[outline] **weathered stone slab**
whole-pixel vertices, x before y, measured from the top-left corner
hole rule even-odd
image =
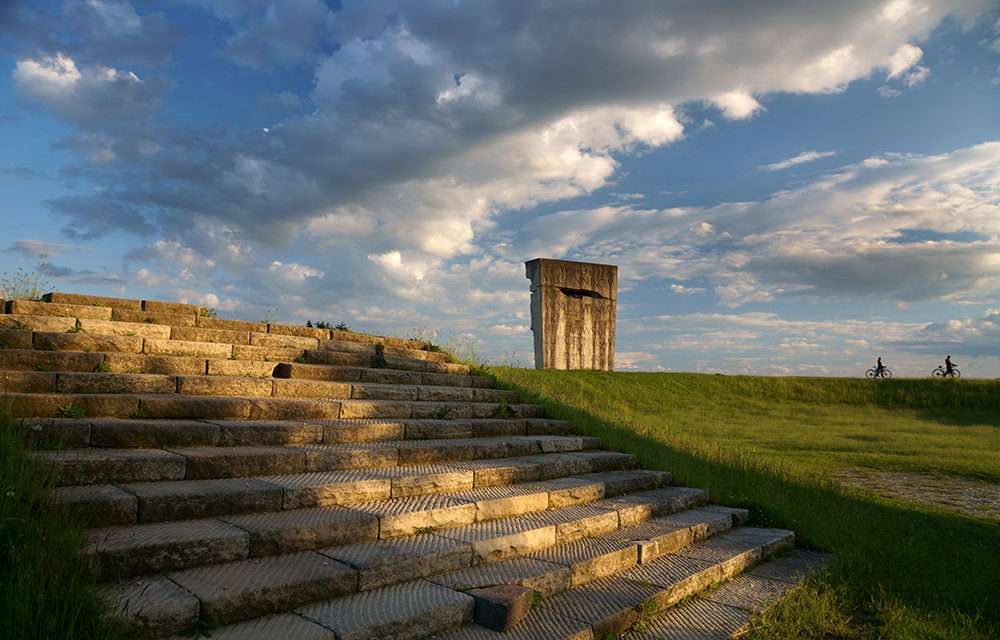
[[[174,375],[200,375],[206,372],[206,362],[205,358],[159,356],[154,356],[136,353],[108,353],[104,356],[109,372],[114,373],[132,373]]]
[[[143,416],[151,418],[161,418],[180,419],[184,418],[245,420],[250,417],[251,407],[251,401],[247,399],[235,398],[205,397],[176,395],[164,396],[147,395],[140,398],[139,405]]]
[[[750,621],[750,614],[742,609],[700,598],[696,598],[652,620],[647,630],[651,637],[661,638],[665,640],[714,640],[718,638],[739,637],[739,631]]]
[[[98,593],[110,611],[112,616],[119,618],[130,628],[155,637],[178,631],[193,624],[199,617],[199,602],[197,598],[170,580],[161,576],[146,576],[121,583],[113,583],[99,587]]]
[[[833,554],[795,549],[776,559],[762,564],[754,569],[750,573],[755,576],[780,581],[791,584],[797,584],[805,577],[819,570],[823,564],[835,558]]]
[[[239,360],[250,360],[272,362],[291,362],[299,358],[305,357],[307,350],[300,348],[285,348],[254,346],[234,345],[233,348],[232,358]]]
[[[250,335],[250,345],[255,346],[277,348],[318,349],[318,340],[312,337],[252,332]]]
[[[29,436],[33,445],[40,448],[57,449],[79,448],[90,446],[91,440],[91,421],[83,419],[77,420],[66,418],[47,418],[45,419],[29,419],[25,421],[29,428]]]
[[[517,585],[497,585],[466,591],[475,599],[474,620],[479,625],[501,632],[505,632],[524,619],[530,610],[533,594],[532,589]]]
[[[604,539],[581,539],[557,546],[526,556],[544,561],[567,566],[570,570],[570,589],[619,573],[636,565],[638,560],[636,547],[623,542]]]
[[[182,303],[175,303],[156,301],[142,300],[142,309],[147,313],[174,314],[178,315],[187,314],[191,314],[196,317],[201,315],[205,307],[201,305],[194,305]]]
[[[267,333],[267,323],[253,322],[199,316],[197,319],[197,326],[202,328],[251,332]]]
[[[32,332],[29,330],[9,328],[0,328],[0,350],[32,349]]]
[[[170,579],[185,588],[201,601],[201,617],[220,623],[227,623],[284,611],[297,606],[357,592],[357,571],[327,557],[311,552],[305,552],[270,558],[257,558],[221,565],[188,569],[170,574]]]
[[[296,614],[280,614],[254,619],[212,630],[212,640],[337,640],[334,632],[310,621]],[[180,635],[170,640],[184,640]]]
[[[144,342],[142,352],[148,355],[180,356],[204,358],[228,359],[233,353],[233,346],[229,344],[221,344],[201,342],[147,338]]]
[[[461,463],[462,467],[474,470],[474,487],[479,488],[513,484],[538,480],[541,474],[540,465],[532,463],[530,458],[523,459],[487,460],[470,461]]]
[[[576,429],[571,422],[544,418],[531,418],[525,420],[527,435],[555,434],[556,435],[572,435],[576,433]]]
[[[96,419],[90,421],[92,429],[91,442],[94,447],[137,447],[152,448],[170,446],[213,446],[220,443],[220,426],[194,420],[110,419]]]
[[[90,373],[72,372],[63,372],[58,375],[58,390],[62,393],[103,393],[126,394],[134,393],[147,394],[172,394],[176,392],[177,382],[175,376],[150,374]]]
[[[212,421],[221,428],[219,444],[226,446],[253,446],[317,444],[323,442],[323,427],[318,424],[311,424],[298,421],[275,421],[267,422],[245,421]]]
[[[330,330],[311,327],[273,323],[268,323],[266,332],[272,334],[287,336],[307,337],[317,339],[328,339],[330,335]]]
[[[185,479],[190,480],[217,478],[234,478],[303,472],[306,468],[306,458],[302,450],[274,446],[266,447],[259,446],[249,447],[170,447],[171,452],[184,456],[187,462]]]
[[[379,517],[379,539],[387,539],[472,523],[475,517],[475,508],[473,504],[460,502],[449,497],[436,494],[430,494],[377,502],[369,502],[352,505],[350,508]]]
[[[303,398],[325,398],[348,399],[352,397],[352,385],[344,383],[325,381],[290,379],[273,379],[274,397]]]
[[[77,519],[88,527],[103,527],[132,524],[136,523],[137,513],[137,502],[136,497],[113,485],[88,485],[75,487],[60,487],[55,490],[54,495],[56,501],[67,506]]]
[[[569,588],[570,570],[566,565],[556,564],[522,556],[514,557],[494,563],[479,565],[445,574],[435,576],[428,579],[438,584],[459,590],[505,584],[515,584],[529,587],[541,594],[544,599]]]
[[[57,382],[56,373],[52,372],[22,371],[0,371],[0,393],[9,393],[13,392],[24,393],[52,393],[57,392]]]
[[[483,402],[488,400],[481,398],[477,398],[475,391],[485,391],[483,390],[477,390],[467,387],[427,386],[421,386],[416,388],[418,397],[412,398],[416,400],[434,402],[447,402],[451,401],[466,402]]]
[[[425,374],[415,371],[405,371],[390,369],[361,369],[361,374],[360,381],[365,383],[414,385],[425,384],[422,379]]]
[[[310,399],[274,398],[255,398],[250,400],[250,420],[335,420],[342,417],[342,402],[322,398]]]
[[[470,525],[439,531],[437,535],[473,544],[473,564],[485,564],[498,561],[512,556],[525,554],[550,547],[555,544],[555,526],[536,523],[523,519],[506,519],[480,522]]]
[[[81,332],[108,335],[135,336],[145,338],[169,339],[171,331],[170,327],[162,325],[104,320],[87,319],[81,318],[79,322],[79,328]]]
[[[515,516],[547,510],[548,504],[548,491],[534,486],[515,486],[477,488],[469,491],[456,492],[451,494],[454,499],[473,503],[476,507],[476,521],[482,521]]]
[[[318,549],[334,545],[348,545],[377,540],[379,533],[378,520],[373,515],[351,509],[335,507],[303,509],[223,517],[222,519],[248,532],[250,536],[250,557],[260,557],[292,552]]]
[[[361,380],[363,369],[359,367],[349,367],[333,365],[304,364],[292,362],[278,364],[275,370],[274,377],[288,379],[346,382],[356,382]]]
[[[321,550],[320,553],[341,561],[357,569],[359,574],[358,590],[363,591],[456,570],[471,566],[471,545],[431,535],[425,534],[342,546]]]
[[[374,399],[400,401],[414,401],[418,399],[418,387],[409,385],[381,384],[353,384],[351,398],[361,400],[369,400]]]
[[[256,397],[270,397],[272,393],[272,380],[246,377],[230,376],[177,376],[177,392],[182,395],[207,396]]]
[[[474,600],[469,596],[422,580],[359,593],[355,595],[302,608],[295,610],[301,615],[335,631],[338,640],[369,640],[376,637],[382,640],[415,640],[429,637],[439,632],[454,628],[471,619]]]
[[[354,419],[377,418],[401,419],[411,417],[411,403],[399,403],[364,400],[341,401],[340,419]]]
[[[315,348],[317,349],[308,349],[303,351],[304,356],[309,364],[322,365],[332,365],[354,367],[368,367],[372,366],[372,360],[370,356],[363,354],[357,354],[333,351]]]
[[[298,449],[305,455],[305,468],[311,471],[329,471],[345,469],[374,469],[397,466],[398,449],[394,446],[374,445],[319,445],[302,447]]]
[[[26,331],[59,333],[68,331],[76,328],[76,319],[54,316],[10,313],[8,314],[0,314],[0,328]]]
[[[393,441],[403,440],[405,436],[405,428],[403,423],[398,421],[370,420],[355,422],[321,421],[316,424],[322,425],[323,433],[323,442],[329,444]]]
[[[295,509],[353,504],[389,499],[391,491],[391,479],[384,477],[373,477],[369,472],[355,471],[336,471],[278,476],[268,476],[263,478],[267,483],[283,488],[283,509]]]
[[[392,498],[422,495],[432,493],[443,493],[473,489],[474,472],[470,471],[454,469],[445,469],[437,470],[426,467],[420,467],[408,472],[410,475],[392,478]]]
[[[451,439],[456,438],[471,438],[475,433],[472,422],[468,420],[447,420],[424,419],[420,420],[405,420],[405,439],[414,440],[445,438]]]
[[[63,485],[78,485],[97,484],[107,482],[121,482],[175,480],[183,478],[185,462],[183,457],[155,449],[102,449],[92,448],[57,451],[37,451],[32,453],[32,457],[58,470],[59,482]]]
[[[272,362],[245,360],[231,360],[209,359],[207,362],[207,371],[208,375],[224,376],[244,376],[262,378],[270,378],[273,376],[275,369],[281,365]]]
[[[516,455],[530,452],[530,446],[525,448],[529,451],[510,451],[511,447],[508,442],[500,439],[471,439],[441,440],[429,442],[411,440],[401,445],[399,455],[400,464],[427,464],[490,458],[502,458],[512,453]]]
[[[128,309],[141,310],[141,300],[110,297],[77,294],[56,292],[51,292],[42,297],[44,301],[54,303],[65,304],[115,308],[120,309]]]
[[[96,566],[102,580],[148,574],[209,564],[226,562],[249,557],[249,536],[245,531],[217,520],[182,521],[143,525],[94,529],[85,532],[87,544],[80,555]]]
[[[12,416],[20,418],[57,418],[79,413],[84,417],[90,416],[113,417],[127,417],[135,414],[138,408],[138,397],[105,394],[83,395],[52,394],[44,393],[9,393],[5,396],[12,404]]]
[[[5,370],[42,371],[93,371],[104,358],[103,354],[93,353],[63,352],[55,351],[43,351],[31,349],[31,332],[26,331],[10,330],[28,338],[26,348],[18,348],[0,349],[0,368]]]
[[[250,331],[215,329],[196,327],[171,327],[169,337],[174,340],[245,345],[250,345]]]
[[[104,320],[111,320],[111,309],[106,307],[97,307],[93,306],[30,301],[22,300],[11,300],[8,313],[15,314],[46,316],[58,316],[70,318],[84,318]]]
[[[273,484],[252,478],[235,478],[174,482],[131,483],[123,486],[138,498],[138,520],[142,523],[148,523],[212,517],[261,511],[280,510],[282,502],[282,489]]]
[[[73,333],[58,333],[35,331],[33,344],[35,349],[59,351],[108,352],[138,353],[142,350],[143,338],[123,336],[108,336],[95,334]]]
[[[148,312],[140,310],[122,309],[116,307],[113,309],[112,320],[128,322],[165,325],[173,326],[194,327],[198,316],[192,313],[183,313],[179,314],[156,312]]]
[[[596,536],[618,529],[619,521],[616,513],[584,504],[552,510],[538,512],[528,516],[528,520],[542,524],[553,524],[556,528],[556,544],[565,545],[580,539]]]

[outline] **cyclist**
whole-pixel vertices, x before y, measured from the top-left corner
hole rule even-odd
[[[954,368],[955,364],[950,360],[950,354],[946,356],[945,363],[945,375],[950,377],[954,377]]]
[[[885,367],[883,364],[880,355],[877,359],[877,365],[875,369],[874,377],[885,377]]]

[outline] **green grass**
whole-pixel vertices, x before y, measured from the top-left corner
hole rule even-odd
[[[494,367],[499,386],[518,390],[525,400],[543,403],[552,417],[572,420],[586,433],[603,437],[609,448],[635,453],[644,467],[670,470],[679,484],[708,488],[714,501],[750,509],[752,524],[795,529],[799,545],[837,552],[839,558],[801,594],[758,621],[757,638],[995,638],[1000,627],[1000,525],[994,520],[978,520],[936,507],[880,497],[876,493],[840,488],[829,479],[830,471],[847,466],[956,475],[1000,482],[1000,382],[975,380],[868,380],[714,376],[710,375],[540,371]]]
[[[0,630],[0,634],[7,640],[32,640],[40,638],[71,638],[85,640],[125,638],[124,632],[101,619],[102,605],[95,594],[93,574],[77,560],[77,553],[83,546],[82,527],[71,514],[49,500],[56,479],[28,459],[31,429],[12,417],[9,405],[0,395]]]

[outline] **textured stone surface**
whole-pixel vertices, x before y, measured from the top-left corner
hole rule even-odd
[[[180,586],[168,579],[161,576],[146,576],[117,584],[111,584],[100,587],[98,593],[115,617],[120,618],[130,627],[155,637],[179,631],[195,622],[199,616],[199,600]]]
[[[470,596],[424,581],[415,582],[364,592],[351,596],[298,609],[301,615],[335,631],[338,640],[417,640],[454,628],[471,619],[474,601]]]
[[[139,406],[144,417],[179,419],[185,418],[246,420],[250,415],[251,409],[250,400],[239,398],[183,396],[179,395],[163,396],[146,395],[139,398]]]
[[[370,514],[379,518],[379,538],[386,539],[411,535],[432,530],[443,529],[473,523],[475,516],[475,507],[471,504],[458,501],[446,496],[431,494],[378,502],[369,502],[351,505],[352,509]]]
[[[197,315],[193,313],[179,313],[149,312],[141,310],[113,308],[112,320],[129,322],[175,326],[190,327],[194,326],[197,319]]]
[[[268,379],[262,379],[243,376],[203,376],[177,376],[177,392],[183,395],[212,396],[267,397],[272,396],[272,381]]]
[[[104,358],[104,354],[94,353],[88,353],[32,350],[31,332],[18,330],[0,330],[0,347],[4,343],[5,335],[24,336],[26,340],[23,347],[15,348],[8,347],[0,349],[0,369],[7,370],[48,371],[54,372],[63,371],[93,371]]]
[[[57,374],[53,372],[25,371],[0,371],[0,392],[5,393],[15,392],[26,393],[52,393],[57,391]]]
[[[389,441],[397,441],[405,438],[405,428],[403,423],[399,421],[373,420],[352,422],[328,421],[320,421],[316,423],[322,427],[323,442],[329,444]]]
[[[169,375],[200,375],[206,372],[206,360],[202,358],[186,357],[156,356],[134,353],[108,353],[104,356],[110,373],[145,373]]]
[[[389,499],[391,490],[391,479],[383,477],[374,477],[368,473],[360,471],[336,471],[276,476],[268,476],[261,479],[283,490],[283,509],[293,509],[350,504]]]
[[[105,320],[111,320],[111,309],[106,307],[96,307],[92,305],[82,305],[21,300],[12,300],[9,305],[8,313],[13,314],[35,315],[40,316],[57,316],[73,318],[85,318]]]
[[[474,621],[481,626],[498,631],[507,631],[523,619],[528,613],[530,609],[533,595],[532,589],[517,585],[498,585],[489,587],[469,590],[466,593],[474,598],[475,603],[474,614]]]
[[[292,379],[275,379],[273,384],[275,397],[302,398],[327,398],[348,399],[352,397],[352,385],[339,382]]]
[[[38,418],[58,418],[78,413],[85,417],[127,417],[135,414],[139,405],[137,396],[130,396],[103,394],[84,394],[15,393],[6,393],[6,398],[12,403],[11,408],[13,417]]]
[[[231,344],[220,344],[204,342],[156,339],[147,337],[144,341],[142,352],[151,355],[181,356],[207,358],[229,358],[233,353],[233,348]]]
[[[251,332],[250,337],[250,345],[255,346],[278,348],[315,349],[318,347],[318,339],[311,337],[289,335]]]
[[[176,303],[157,301],[143,300],[142,305],[143,312],[152,313],[183,314],[191,313],[195,316],[199,316],[205,308],[204,306],[181,303]]]
[[[138,353],[142,351],[144,339],[139,337],[121,336],[109,336],[96,334],[74,333],[54,333],[35,330],[33,345],[35,349],[62,351],[107,352]]]
[[[570,573],[568,566],[543,561],[528,557],[515,557],[490,564],[479,565],[430,578],[435,583],[459,590],[503,584],[516,584],[529,587],[547,597],[563,591],[569,587]]]
[[[323,441],[323,427],[318,424],[311,424],[299,421],[274,421],[262,422],[240,421],[212,421],[220,430],[220,443],[229,446],[261,446],[281,444],[289,445],[308,444],[317,444]]]
[[[197,319],[197,326],[203,328],[242,331],[246,331],[267,332],[267,324],[265,323],[243,321],[218,318],[212,318],[199,316]]]
[[[170,338],[171,330],[169,326],[144,323],[138,323],[104,320],[87,319],[81,318],[79,322],[79,328],[81,332],[106,335],[135,336],[145,338],[151,338],[166,339]]]
[[[46,419],[29,419],[25,421],[29,428],[29,435],[33,444],[42,448],[57,449],[83,447],[89,446],[91,439],[91,420],[76,420],[65,418],[48,418]]]
[[[184,457],[154,449],[94,449],[33,452],[33,457],[58,470],[60,485],[86,485],[107,482],[138,482],[180,479],[184,477],[185,462]]]
[[[231,360],[209,359],[207,362],[207,371],[208,375],[230,376],[241,376],[261,378],[270,378],[274,373],[275,369],[279,366],[277,363],[246,360]]]
[[[357,569],[359,573],[358,590],[363,591],[448,572],[471,566],[472,557],[471,545],[429,534],[420,534],[403,538],[396,538],[329,548],[319,551],[324,555],[337,559]]]
[[[250,556],[257,557],[306,550],[312,550],[335,545],[351,544],[376,540],[379,534],[378,521],[374,516],[356,510],[333,507],[302,509],[269,513],[257,513],[238,516],[226,516],[221,519],[248,532],[250,536]]]
[[[555,526],[536,523],[516,518],[502,520],[481,522],[470,525],[440,531],[437,535],[473,544],[473,564],[484,564],[498,561],[516,555],[521,555],[550,547],[555,543]]]
[[[303,472],[306,467],[305,456],[301,450],[282,447],[258,447],[171,447],[171,452],[184,456],[187,462],[185,479],[191,480],[215,478],[233,478]]]
[[[54,303],[104,307],[141,310],[142,300],[87,295],[57,292],[52,292],[43,296],[43,300]]]
[[[61,372],[59,376],[59,393],[103,393],[126,394],[134,393],[145,394],[171,394],[176,391],[177,383],[175,377],[166,375],[148,374]]]
[[[617,266],[539,258],[526,263],[526,276],[531,282],[531,327],[534,335],[535,351],[535,367],[539,369],[591,369],[614,370],[615,321],[617,289]]]
[[[171,446],[212,446],[220,443],[220,426],[194,420],[110,419],[96,419],[91,421],[91,445],[97,447],[144,447],[149,448]]]
[[[250,477],[212,480],[190,480],[178,482],[156,482],[127,484],[123,487],[135,495],[139,502],[138,521],[146,523],[188,519],[280,509],[282,502],[282,488]]]
[[[279,612],[318,601],[343,596],[356,592],[357,572],[343,564],[314,552],[306,552],[266,558],[256,558],[220,565],[194,568],[172,573],[168,577],[201,600],[201,617],[220,623],[227,623]]]
[[[249,401],[251,403],[249,416],[251,420],[334,420],[340,418],[342,405],[339,401],[323,399],[261,398],[255,398]]]
[[[0,327],[0,349],[6,350],[17,349],[30,349],[32,346],[32,331],[24,329],[6,328]]]
[[[603,638],[608,635],[622,632],[629,628],[639,617],[639,608],[642,602],[654,598],[658,591],[657,587],[639,583],[617,577],[610,577],[595,581],[578,588],[566,591],[544,601],[545,614],[549,616],[571,619],[591,625],[595,638]]]
[[[216,329],[200,327],[171,327],[169,338],[175,340],[246,345],[250,345],[250,330],[238,330]]]
[[[293,613],[263,617],[223,627],[212,631],[211,640],[337,640],[334,632]],[[170,640],[182,640],[191,636],[177,636]]]
[[[137,511],[137,502],[136,497],[121,489],[111,485],[89,485],[77,487],[61,487],[56,489],[54,493],[55,500],[68,506],[74,515],[87,527],[103,527],[136,523]]]

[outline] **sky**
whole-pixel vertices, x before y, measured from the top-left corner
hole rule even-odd
[[[39,269],[55,291],[205,304],[225,318],[344,324],[357,331],[427,338],[492,363],[532,366],[529,293],[523,262],[541,257],[619,265],[616,369],[774,375],[859,376],[880,356],[897,376],[924,376],[949,353],[966,376],[1000,378],[1000,2],[993,0],[684,1],[393,0],[68,0],[56,2],[0,0],[0,271]]]

